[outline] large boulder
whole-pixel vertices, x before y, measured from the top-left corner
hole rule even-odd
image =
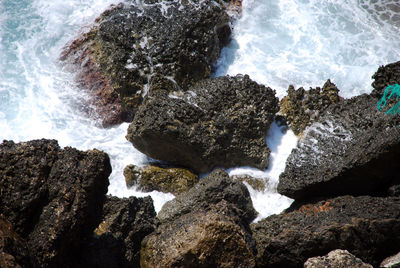
[[[308,126],[318,119],[320,114],[321,114],[332,104],[338,103],[342,98],[338,95],[339,89],[329,80],[323,85],[322,90],[318,87],[316,88],[311,88],[307,91],[302,87],[296,90],[290,85],[286,96],[281,100],[279,113],[283,116],[288,123],[290,127],[296,135],[300,135],[305,129]]]
[[[384,112],[377,109],[378,99],[372,96],[363,94],[330,106],[325,112],[311,127],[307,128],[303,136],[299,141],[298,146],[287,159],[285,171],[281,174],[277,192],[298,200],[302,200],[322,196],[336,196],[344,194],[360,195],[365,194],[385,194],[390,186],[400,184],[400,166],[398,162],[400,155],[400,116],[388,115]]]
[[[189,91],[171,93],[162,88],[152,90],[136,114],[134,119],[128,130],[127,138],[137,149],[154,158],[190,168],[199,173],[206,172],[217,166],[225,167],[242,166],[248,165],[263,169],[267,168],[270,151],[265,142],[266,133],[278,109],[278,100],[275,96],[275,91],[267,87],[258,84],[246,76],[222,77],[203,80],[191,87]]]
[[[83,254],[81,267],[95,267],[99,268],[114,267],[139,267],[141,243],[144,237],[153,232],[158,222],[151,197],[140,198],[132,197],[119,199],[121,198],[109,196],[104,206],[103,216],[103,220],[96,230],[93,237],[83,249]]]
[[[143,240],[141,254],[141,267],[255,267],[255,245],[251,237],[249,224],[256,216],[247,188],[242,184],[234,181],[222,170],[216,170],[193,188],[165,204],[159,214],[161,224],[154,233],[148,236]]]
[[[187,169],[172,167],[165,168],[157,166],[151,165],[143,167],[138,167],[134,165],[128,165],[124,170],[124,174],[127,187],[132,187],[130,186],[136,185],[139,190],[146,192],[156,191],[160,191],[166,193],[171,193],[175,195],[184,192],[188,190],[192,187],[199,181],[199,177],[188,170]]]
[[[271,216],[251,226],[254,238],[257,245],[257,267],[301,267],[308,258],[315,256],[322,256],[333,250],[338,248],[347,250],[365,262],[377,266],[388,255],[396,253],[400,247],[400,197],[390,197],[386,198],[363,196],[357,197],[346,196],[311,204],[303,205],[298,209],[291,212]]]
[[[15,143],[11,141],[4,141],[0,146],[0,212],[13,226],[16,233],[27,241],[29,251],[35,258],[35,262],[41,267],[51,267],[60,266],[67,267],[76,261],[80,248],[89,237],[101,219],[103,205],[109,182],[108,177],[111,172],[110,160],[105,153],[97,150],[83,152],[68,147],[61,149],[55,140],[35,140],[29,142]]]
[[[376,97],[381,98],[384,92],[385,88],[389,85],[400,84],[400,61],[397,62],[388,64],[385,66],[380,66],[377,71],[372,77],[374,81],[372,85],[374,89],[371,94]]]
[[[342,250],[338,249],[331,252],[324,256],[318,257],[309,258],[304,264],[304,268],[324,268],[328,267],[343,268],[350,268],[348,267],[357,268],[373,268],[373,266],[369,264],[364,263],[358,258],[350,253],[346,250]]]
[[[79,68],[77,80],[95,96],[94,102],[98,109],[104,125],[115,124],[122,121],[131,121],[135,112],[148,89],[153,76],[158,75],[165,77],[174,81],[176,87],[185,89],[190,85],[199,80],[210,76],[213,70],[213,66],[218,58],[222,47],[228,42],[231,31],[229,26],[230,20],[225,7],[220,1],[168,1],[154,0],[136,1],[130,0],[110,8],[99,17],[91,30],[70,44],[60,58]]]

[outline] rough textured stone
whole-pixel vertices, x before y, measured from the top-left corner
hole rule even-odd
[[[0,267],[5,268],[35,267],[35,265],[29,253],[26,241],[21,238],[13,229],[12,224],[0,215]]]
[[[254,267],[255,244],[251,237],[249,224],[256,216],[248,191],[244,185],[234,181],[222,170],[216,170],[187,192],[166,203],[159,214],[161,224],[155,232],[143,239],[141,254],[141,267]]]
[[[324,85],[322,89],[318,87],[314,89],[312,88],[307,91],[302,88],[295,90],[293,86],[289,86],[288,95],[283,98],[280,103],[280,112],[289,124],[290,127],[296,135],[300,135],[304,130],[308,126],[318,119],[319,115],[323,113],[331,104],[338,103],[342,98],[338,96],[339,89],[329,79]]]
[[[95,267],[99,268],[104,267],[139,267],[141,242],[145,236],[153,232],[157,224],[156,215],[151,197],[139,198],[133,197],[120,199],[120,198],[109,196],[104,206],[103,221],[95,231],[94,237],[89,241],[84,250],[81,267]]]
[[[258,191],[264,192],[267,189],[268,185],[268,179],[266,178],[255,178],[248,175],[235,175],[231,178],[240,182],[245,182],[249,185],[254,189]]]
[[[400,61],[397,62],[388,64],[385,66],[381,66],[377,71],[372,77],[374,81],[372,85],[374,89],[371,94],[372,95],[378,98],[381,98],[385,89],[388,85],[400,84]]]
[[[351,254],[346,250],[338,250],[340,249],[329,252],[326,256],[318,257],[314,257],[307,260],[304,265],[304,268],[324,268],[328,267],[343,268],[350,268],[348,267],[357,268],[373,268],[373,266],[369,264],[363,262],[355,256]]]
[[[400,184],[400,166],[398,162],[400,155],[400,116],[389,115],[377,110],[378,99],[368,95],[361,95],[344,101],[338,104],[330,106],[325,113],[319,120],[306,130],[296,149],[293,150],[287,161],[285,170],[280,176],[280,181],[278,185],[278,192],[282,194],[298,200],[307,199],[319,196],[337,196],[343,194],[361,195],[366,194],[385,194],[391,185]]]
[[[153,158],[190,168],[199,173],[206,172],[217,166],[228,167],[249,165],[262,169],[267,168],[270,151],[265,142],[266,133],[278,109],[278,100],[275,96],[275,91],[253,81],[247,76],[238,76],[234,77],[221,77],[203,80],[185,92],[171,94],[167,91],[162,89],[154,90],[147,98],[136,114],[134,120],[128,129],[127,139],[139,150]]]
[[[380,263],[380,267],[397,268],[399,268],[400,266],[400,251],[398,254],[394,255],[383,260],[381,264]]]
[[[34,256],[39,266],[43,267],[66,266],[71,265],[76,260],[70,256],[79,255],[79,249],[100,221],[105,195],[109,183],[107,178],[111,172],[111,168],[108,156],[104,153],[97,150],[82,152],[69,147],[61,149],[55,140],[36,140],[17,144],[11,141],[5,141],[0,146],[0,213],[12,223],[16,233],[26,240],[30,253]]]
[[[187,192],[181,194],[172,200],[167,202],[162,208],[157,217],[163,222],[175,219],[191,211],[216,209],[213,207],[220,202],[227,202],[235,207],[235,213],[248,224],[256,217],[257,213],[253,207],[249,192],[244,185],[231,179],[225,171],[221,170],[216,170],[202,180]]]
[[[271,216],[251,226],[254,238],[257,245],[257,267],[301,267],[306,260],[311,257],[324,255],[337,248],[345,249],[367,263],[377,266],[384,257],[397,252],[400,245],[400,198],[396,197],[383,198],[363,196],[357,197],[346,196],[333,199],[305,205],[294,211]]]
[[[176,83],[175,87],[185,89],[191,84],[201,79],[209,77],[213,70],[213,65],[218,58],[222,47],[228,42],[231,30],[229,26],[230,20],[225,8],[219,1],[188,1],[184,0],[174,1],[148,0],[139,2],[131,0],[119,5],[113,6],[99,17],[91,30],[76,40],[66,48],[61,57],[79,68],[77,80],[95,96],[94,103],[99,109],[104,125],[116,124],[122,120],[131,121],[135,112],[142,100],[142,96],[146,94],[153,76],[158,75],[171,79]]]
[[[154,190],[163,192],[167,193],[171,193],[175,195],[184,192],[188,190],[196,184],[199,180],[198,176],[186,169],[180,168],[164,168],[156,166],[148,166],[141,168],[139,168],[133,165],[128,165],[124,170],[124,174],[127,186],[127,188],[137,184],[138,189],[145,192],[155,191]]]

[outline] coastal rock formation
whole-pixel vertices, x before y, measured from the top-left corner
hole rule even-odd
[[[363,262],[355,256],[350,253],[346,250],[342,250],[338,249],[330,252],[325,256],[319,257],[315,257],[308,259],[304,265],[304,268],[324,268],[328,267],[343,268],[350,268],[348,267],[357,268],[373,268],[373,266],[369,264]]]
[[[89,90],[94,97],[94,103],[97,107],[104,125],[108,126],[123,121],[131,121],[135,112],[142,100],[142,96],[146,94],[153,76],[158,75],[171,79],[177,88],[187,89],[189,85],[201,79],[210,77],[213,70],[213,65],[218,58],[222,47],[228,42],[231,32],[229,24],[230,19],[226,12],[225,5],[217,1],[187,1],[183,0],[175,1],[147,0],[138,2],[130,0],[112,7],[100,16],[91,30],[70,44],[62,54],[61,59],[70,63],[80,70],[77,78],[81,85]]]
[[[381,98],[384,92],[385,88],[389,85],[400,84],[400,61],[397,62],[388,64],[384,66],[379,67],[377,71],[372,77],[374,81],[372,85],[374,89],[371,94],[372,95],[378,98]]]
[[[338,96],[339,89],[329,79],[322,88],[311,88],[307,91],[302,88],[295,90],[293,86],[289,86],[288,93],[280,102],[280,110],[279,112],[289,124],[290,127],[296,135],[300,135],[304,130],[308,126],[318,119],[319,115],[321,114],[332,104],[338,103],[342,98]]]
[[[164,168],[156,166],[146,166],[142,168],[137,167],[134,165],[128,165],[124,170],[124,174],[127,186],[130,187],[136,185],[139,190],[146,192],[159,191],[167,193],[171,193],[175,195],[189,190],[192,187],[199,181],[199,177],[186,169],[180,168]]]
[[[278,109],[278,100],[275,96],[275,91],[251,80],[247,75],[246,76],[222,77],[203,80],[191,87],[189,91],[171,93],[161,88],[151,91],[146,99],[137,112],[133,121],[128,130],[127,139],[139,150],[153,158],[163,160],[178,165],[187,167],[199,173],[207,172],[214,167],[252,166],[262,169],[267,168],[270,151],[265,142],[266,133]]]
[[[126,268],[131,267],[139,267],[141,242],[145,236],[153,232],[157,224],[156,215],[151,197],[140,198],[132,197],[119,199],[121,198],[109,196],[104,206],[103,217],[103,221],[95,231],[95,235],[82,250],[84,251],[82,260],[81,267],[95,267],[99,268],[114,267]]]
[[[303,263],[310,257],[324,255],[337,248],[345,249],[367,263],[377,266],[386,256],[396,253],[400,247],[400,197],[390,197],[386,198],[362,196],[358,197],[345,196],[313,204],[304,205],[294,211],[271,216],[251,226],[254,238],[257,245],[257,267],[302,267]]]
[[[159,214],[161,224],[155,232],[143,239],[141,254],[141,267],[254,267],[255,263],[254,259],[255,245],[251,238],[249,224],[256,216],[249,193],[244,185],[234,181],[222,170],[216,170],[187,192],[180,195],[165,204]]]
[[[383,260],[381,264],[380,263],[380,267],[391,268],[399,268],[400,266],[400,251],[398,254],[394,255]]]
[[[83,152],[68,147],[61,149],[56,140],[44,140],[16,143],[9,141],[4,141],[0,146],[0,213],[12,224],[15,231],[21,238],[26,240],[29,253],[35,258],[32,263],[37,263],[38,267],[72,266],[76,259],[70,257],[78,255],[81,247],[101,220],[102,209],[109,182],[108,177],[111,172],[110,160],[106,154],[97,150]]]
[[[306,130],[296,149],[293,150],[286,163],[285,171],[281,174],[277,192],[297,200],[302,200],[316,197],[337,196],[345,194],[359,195],[366,194],[385,194],[390,186],[400,184],[400,166],[398,162],[400,155],[400,116],[388,115],[377,109],[378,98],[365,94],[342,101],[335,105],[330,106],[320,118],[310,127]]]

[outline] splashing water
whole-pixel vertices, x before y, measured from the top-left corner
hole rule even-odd
[[[215,75],[246,73],[254,79],[277,90],[278,96],[283,97],[289,84],[297,86],[320,86],[329,78],[337,84],[343,96],[350,96],[370,91],[370,78],[379,65],[395,61],[399,58],[400,50],[398,35],[400,24],[398,2],[378,0],[372,2],[361,0],[256,0],[244,0],[243,5],[243,15],[234,25],[233,41],[223,52]],[[82,150],[95,148],[106,151],[111,157],[113,172],[110,178],[109,193],[120,197],[133,195],[140,196],[149,195],[126,189],[122,171],[127,164],[145,165],[148,158],[136,150],[125,139],[127,124],[108,129],[99,128],[96,123],[86,117],[84,113],[92,108],[85,105],[87,97],[75,84],[73,75],[63,70],[58,64],[58,59],[63,46],[88,29],[95,18],[111,4],[117,4],[119,0],[52,0],[1,0],[0,8],[0,139],[10,139],[17,142],[40,138],[57,139],[61,146],[72,146]],[[268,133],[267,142],[272,151],[269,168],[265,171],[244,167],[228,169],[230,175],[248,174],[260,178],[268,179],[268,192],[258,192],[248,186],[256,209],[260,212],[259,219],[268,215],[279,212],[290,204],[291,200],[277,194],[276,189],[279,175],[284,169],[287,157],[298,140],[291,131],[286,131],[274,122]],[[153,192],[156,210],[160,209],[163,203],[174,196]]]

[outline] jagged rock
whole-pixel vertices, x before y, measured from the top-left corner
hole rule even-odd
[[[285,170],[280,176],[278,187],[278,192],[297,200],[302,200],[317,197],[336,196],[346,194],[358,195],[367,194],[385,194],[391,185],[400,184],[400,166],[398,162],[400,155],[400,117],[386,114],[376,108],[378,99],[365,94],[353,98],[344,100],[338,104],[330,106],[317,122],[307,129],[299,143],[297,148],[293,150],[287,161]]]
[[[322,89],[318,87],[314,89],[312,88],[307,91],[302,88],[295,90],[292,84],[287,91],[288,95],[283,98],[280,103],[280,112],[289,124],[290,127],[296,135],[300,135],[306,127],[310,125],[332,104],[338,103],[342,98],[338,96],[339,89],[329,79],[324,85]]]
[[[262,169],[267,168],[270,151],[265,142],[266,133],[278,109],[278,100],[275,96],[275,91],[267,87],[258,84],[246,76],[222,77],[203,80],[192,87],[186,92],[172,94],[165,90],[159,89],[151,92],[136,114],[133,122],[128,129],[127,139],[139,150],[153,158],[163,160],[181,166],[187,167],[199,173],[206,172],[217,166],[228,167],[249,165]]]
[[[154,233],[148,236],[143,240],[141,254],[141,267],[254,267],[255,263],[254,257],[255,247],[249,228],[249,224],[256,216],[248,191],[244,185],[234,181],[222,170],[216,170],[187,192],[178,196],[173,200],[166,203],[158,215],[162,223]]]
[[[373,266],[369,264],[364,263],[358,258],[350,253],[346,250],[337,249],[337,250],[332,251],[325,256],[319,257],[314,257],[307,260],[304,265],[304,268],[324,268],[328,267],[343,268],[350,268],[348,267],[357,268],[373,268]]]
[[[383,260],[381,264],[380,263],[380,267],[395,268],[399,268],[400,266],[400,251],[399,253],[393,256],[387,258]]]
[[[264,192],[266,190],[268,183],[268,179],[264,178],[256,178],[246,175],[236,175],[232,176],[233,179],[243,183],[244,182],[245,182],[251,186],[254,189],[258,191]]]
[[[88,243],[84,250],[81,267],[95,267],[99,268],[104,267],[139,267],[141,242],[145,236],[153,232],[157,224],[156,215],[151,197],[140,198],[132,197],[119,199],[121,198],[109,196],[104,206],[103,221],[95,231],[95,235]]]
[[[7,268],[36,267],[29,253],[26,241],[21,238],[13,229],[12,224],[0,215],[0,267]]]
[[[257,245],[257,267],[301,267],[308,258],[315,256],[322,256],[335,249],[339,248],[347,250],[365,262],[377,266],[386,255],[396,253],[400,245],[400,198],[396,197],[385,198],[364,196],[356,197],[344,196],[333,199],[305,205],[294,211],[271,216],[251,226],[254,238]]]
[[[94,103],[97,107],[104,125],[110,125],[125,121],[131,121],[135,112],[147,91],[152,77],[158,75],[174,80],[176,83],[175,87],[185,89],[191,84],[201,79],[209,77],[213,70],[213,65],[218,58],[222,47],[228,42],[231,31],[229,25],[230,19],[226,12],[225,6],[217,1],[188,1],[184,0],[174,1],[149,0],[145,1],[136,1],[130,0],[110,8],[99,17],[92,29],[69,45],[62,54],[61,59],[70,63],[80,69],[77,80],[95,96]]]
[[[388,64],[385,66],[380,66],[377,71],[372,77],[374,81],[372,85],[374,89],[371,94],[375,97],[380,98],[381,98],[384,92],[385,88],[389,85],[400,84],[400,61],[397,62]]]
[[[163,192],[167,193],[171,193],[175,195],[184,192],[188,190],[196,184],[199,180],[198,176],[186,169],[180,168],[164,168],[156,166],[148,166],[141,168],[137,167],[134,165],[128,165],[124,170],[124,174],[127,186],[128,187],[135,185],[142,191],[147,192],[154,191],[154,190]]]
[[[111,172],[110,160],[106,154],[97,150],[82,152],[69,147],[61,149],[56,140],[44,140],[16,143],[9,141],[4,141],[0,146],[0,213],[11,222],[16,233],[26,240],[30,252],[36,259],[36,263],[41,267],[54,267],[58,265],[65,267],[73,264],[81,246],[100,222],[103,205],[109,182],[108,177]]]

